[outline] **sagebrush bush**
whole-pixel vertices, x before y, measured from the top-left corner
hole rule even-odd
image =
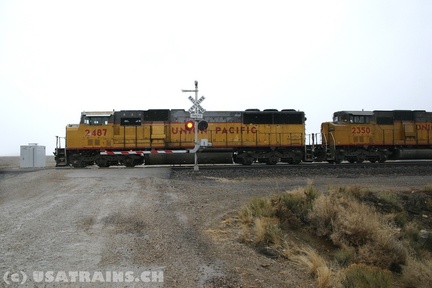
[[[255,218],[254,224],[255,236],[255,244],[260,245],[270,245],[272,244],[276,246],[281,246],[283,237],[283,233],[279,227],[279,220],[276,218]]]
[[[239,219],[244,223],[253,223],[255,217],[270,217],[270,218],[274,216],[274,209],[270,199],[262,197],[263,198],[253,198],[239,213]]]
[[[342,267],[348,266],[355,258],[356,254],[355,248],[347,246],[344,245],[339,249],[334,252],[333,256],[337,263]]]
[[[276,216],[280,218],[281,222],[284,227],[298,228],[308,221],[308,217],[307,216],[312,207],[314,200],[318,198],[319,194],[318,190],[314,186],[310,184],[303,190],[298,190],[290,192],[287,192],[274,199],[275,212]]]
[[[315,230],[318,235],[325,236],[331,239],[334,244],[341,247],[353,247],[357,252],[356,262],[374,265],[384,268],[395,267],[405,263],[407,253],[401,242],[395,236],[395,230],[387,224],[382,215],[366,204],[359,202],[356,197],[341,194],[340,191],[322,196],[315,200],[309,215],[311,225]]]
[[[392,276],[390,272],[377,267],[369,266],[362,264],[354,264],[346,268],[343,272],[344,276],[342,282],[343,287],[350,288],[381,288],[392,287]]]
[[[338,200],[333,197],[324,195],[315,200],[311,210],[308,215],[309,220],[310,224],[315,230],[318,236],[330,236],[333,232],[333,224],[338,214],[338,208],[336,204],[336,200]]]
[[[402,276],[398,279],[400,283],[400,287],[407,287],[428,288],[432,287],[432,261],[431,259],[424,261],[420,261],[413,258],[409,257],[407,263],[407,265],[403,267],[403,272]]]

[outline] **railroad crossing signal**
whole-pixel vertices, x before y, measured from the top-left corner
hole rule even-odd
[[[195,139],[195,143],[196,147],[199,147],[200,143],[198,143],[198,126],[203,130],[207,129],[207,125],[208,125],[206,121],[201,121],[200,123],[201,125],[195,125],[194,121],[198,122],[197,118],[198,119],[202,119],[203,118],[203,114],[206,110],[199,104],[206,98],[203,96],[198,99],[198,81],[195,81],[195,89],[193,90],[182,90],[182,92],[193,92],[195,93],[195,97],[194,99],[191,95],[187,98],[193,103],[193,106],[188,110],[190,114],[190,117],[195,120],[193,121],[188,121],[186,124],[186,130],[191,129],[190,130],[194,129]],[[198,160],[197,156],[196,151],[194,152],[195,156],[194,155],[195,160],[194,171],[198,171],[199,169],[198,164]]]

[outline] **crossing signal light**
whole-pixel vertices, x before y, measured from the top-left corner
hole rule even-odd
[[[207,129],[208,127],[208,122],[206,121],[200,121],[198,124],[198,129],[201,131],[203,131]]]
[[[188,131],[194,130],[193,129],[195,125],[194,121],[190,120],[185,123],[185,129]]]

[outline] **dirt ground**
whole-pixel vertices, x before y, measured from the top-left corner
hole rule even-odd
[[[173,171],[171,167],[99,168],[76,169],[64,168],[55,169],[51,157],[47,162],[47,169],[32,170],[19,169],[19,157],[0,157],[0,287],[9,283],[25,282],[21,287],[61,287],[66,281],[70,287],[110,286],[121,287],[313,287],[313,279],[300,267],[266,257],[238,241],[238,235],[225,233],[223,228],[230,225],[229,220],[245,204],[253,197],[270,195],[287,191],[312,183],[321,191],[326,191],[331,186],[365,186],[371,189],[397,191],[409,191],[423,188],[432,184],[430,177],[420,176],[390,177],[386,176],[350,177],[313,176],[309,177],[278,176],[272,177],[249,174],[238,177],[215,177],[202,170],[194,175]],[[143,277],[124,278],[122,283],[109,283],[107,271],[133,271],[135,277],[143,271],[163,272],[163,282],[144,283]],[[101,270],[105,279],[93,278],[96,283],[77,283],[73,277],[60,277],[71,271],[89,271],[91,277]],[[44,271],[46,277],[41,281],[33,278],[35,271]]]

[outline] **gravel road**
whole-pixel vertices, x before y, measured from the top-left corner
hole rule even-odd
[[[197,173],[189,169],[173,169],[169,167],[151,167],[94,169],[43,169],[34,171],[0,169],[0,287],[10,282],[25,282],[21,287],[61,287],[68,280],[70,287],[110,286],[121,287],[283,287],[310,286],[313,282],[303,270],[260,254],[236,240],[239,235],[226,235],[220,228],[246,203],[253,197],[274,194],[305,186],[311,182],[320,190],[325,191],[331,185],[364,185],[372,189],[405,190],[420,189],[432,183],[430,177],[411,175],[407,176],[315,175],[292,176],[279,172],[274,175],[261,175],[260,170],[242,172],[203,170]],[[113,272],[119,281],[122,270],[124,274],[121,283],[112,283]],[[45,272],[43,279],[35,279],[34,272]],[[125,272],[133,272],[133,277],[128,277]],[[75,277],[70,271],[82,273]],[[93,280],[97,283],[86,283]]]

